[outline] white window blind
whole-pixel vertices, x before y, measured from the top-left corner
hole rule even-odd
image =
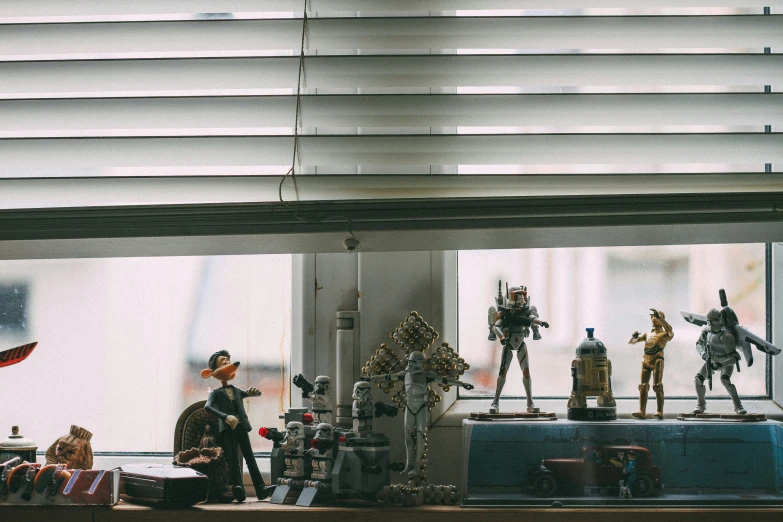
[[[584,215],[594,216],[601,227],[645,224],[662,214],[672,226],[714,226],[711,236],[687,227],[681,236],[647,241],[738,241],[737,234],[754,232],[749,241],[781,240],[783,141],[779,132],[783,117],[783,2],[742,0],[629,2],[470,0],[151,1],[89,0],[69,2],[33,0],[28,2],[0,1],[0,241],[54,240],[185,235],[321,234],[322,243],[307,241],[310,248],[332,249],[323,235],[365,230],[365,248],[392,249],[434,246],[465,249],[465,238],[433,239],[436,231],[555,226],[585,227]],[[294,157],[295,141],[298,145],[294,174],[277,190]],[[225,220],[218,229],[205,227],[216,213]],[[411,232],[404,241],[380,233]],[[108,232],[111,216],[124,225]],[[663,195],[662,201],[645,205],[646,197]],[[305,249],[274,241],[281,250]],[[511,221],[492,224],[498,214]]]

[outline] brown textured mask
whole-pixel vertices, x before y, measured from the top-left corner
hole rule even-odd
[[[93,455],[90,440],[93,434],[86,429],[72,425],[69,433],[59,438],[50,446],[45,455],[47,464],[64,464],[73,469],[80,469],[82,470],[91,469],[93,464]]]

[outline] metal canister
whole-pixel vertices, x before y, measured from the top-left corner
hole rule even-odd
[[[36,456],[37,446],[32,440],[27,438],[20,434],[18,426],[13,426],[11,435],[4,440],[0,441],[0,463],[10,460],[18,456],[24,461],[31,463],[36,463]]]

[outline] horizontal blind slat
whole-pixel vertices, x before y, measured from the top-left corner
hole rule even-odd
[[[783,162],[783,133],[749,134],[519,135],[484,136],[381,136],[301,137],[299,147],[301,166],[321,166],[327,173],[332,166],[498,165],[689,164],[715,165],[726,164],[758,164]],[[191,168],[214,174],[228,173],[231,167],[283,166],[291,163],[293,137],[209,138],[158,138],[52,139],[0,140],[0,170],[6,178],[30,172],[39,175],[51,175],[55,172],[77,171],[86,176],[111,174],[111,170],[124,168],[157,170]]]
[[[303,134],[334,132],[347,128],[403,128],[428,130],[433,127],[445,127],[444,132],[458,132],[457,127],[513,127],[568,128],[612,126],[626,127],[645,126],[748,126],[771,125],[775,128],[783,127],[783,94],[654,94],[632,95],[569,95],[451,95],[307,96],[301,99]],[[69,136],[106,136],[114,132],[125,132],[140,136],[194,134],[292,133],[296,100],[293,96],[263,97],[112,99],[18,100],[0,101],[0,137]]]
[[[434,55],[411,57],[384,56],[368,57],[313,57],[307,61],[304,85],[306,92],[325,89],[365,89],[371,92],[421,88],[488,87],[517,88],[584,87],[649,90],[657,87],[684,88],[707,86],[741,86],[750,90],[783,83],[783,55],[677,55],[483,56],[458,56]],[[189,94],[233,94],[275,89],[296,89],[299,58],[233,58],[225,59],[136,60],[12,63],[0,63],[0,98],[13,98],[79,96]]]
[[[511,176],[472,175],[449,176],[355,176],[297,176],[299,201],[382,200],[479,197],[498,198],[551,196],[576,198],[598,195],[724,194],[739,193],[783,193],[783,174],[732,173],[728,174],[662,174],[651,176],[625,175],[533,175]],[[197,177],[93,178],[0,180],[0,209],[29,208],[56,208],[104,206],[108,200],[117,205],[172,205],[256,202],[273,202],[278,200],[279,177]],[[283,198],[290,201],[296,197],[291,182],[283,185]]]
[[[479,18],[421,18],[313,20],[308,24],[307,54],[345,54],[345,50],[361,49],[363,54],[386,53],[391,51],[444,50],[455,53],[459,50],[542,50],[587,49],[611,51],[649,52],[660,49],[697,51],[707,49],[760,49],[766,47],[778,50],[783,46],[783,15],[771,16],[647,17]],[[249,21],[231,21],[142,23],[62,24],[7,26],[0,32],[0,60],[18,60],[117,57],[133,58],[190,56],[198,57],[261,55],[278,53],[299,54],[303,24],[299,20]]]
[[[783,4],[782,0],[655,0],[602,0],[588,4],[583,0],[483,0],[479,2],[472,0],[397,0],[393,2],[386,0],[310,0],[311,17],[332,13],[373,12],[393,14],[416,12],[437,12],[511,10],[581,10],[588,7],[592,9],[644,10],[674,8],[678,9],[699,8],[751,8],[760,9],[764,7],[781,8]],[[305,3],[295,0],[222,0],[218,2],[207,0],[168,0],[164,2],[153,0],[89,0],[71,1],[49,0],[1,0],[0,5],[0,19],[5,18],[25,19],[45,17],[52,18],[89,19],[110,17],[192,15],[207,15],[255,13],[282,14],[294,13],[299,17]]]

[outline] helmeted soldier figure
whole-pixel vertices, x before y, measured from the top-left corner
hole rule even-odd
[[[523,383],[527,398],[527,411],[533,413],[539,412],[532,399],[531,382],[527,347],[525,340],[532,330],[534,340],[540,340],[539,326],[550,327],[547,322],[540,320],[536,307],[531,305],[526,286],[515,286],[507,290],[505,300],[500,289],[496,300],[498,307],[497,311],[494,306],[489,309],[489,321],[490,329],[489,340],[493,341],[499,339],[503,347],[503,351],[494,399],[490,408],[490,413],[499,413],[499,399],[506,380],[506,375],[515,351],[523,376]]]

